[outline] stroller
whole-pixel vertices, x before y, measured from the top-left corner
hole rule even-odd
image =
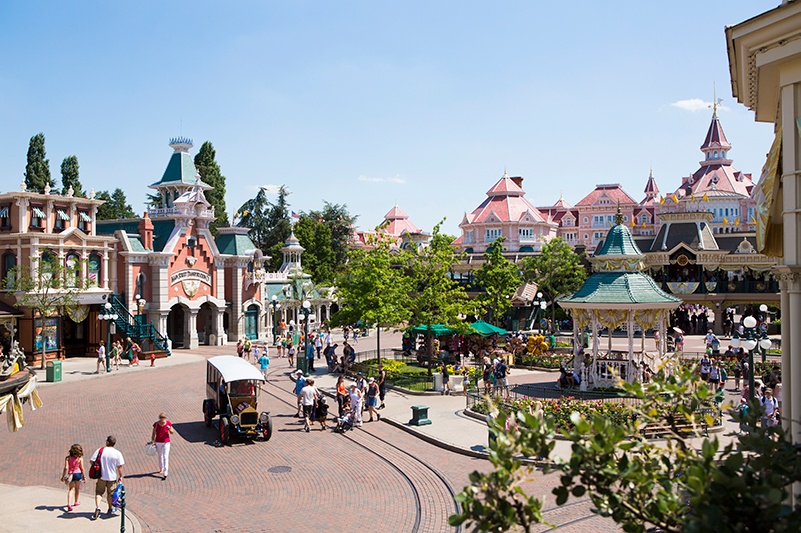
[[[346,432],[353,429],[354,422],[354,418],[353,413],[348,409],[342,416],[337,418],[337,424],[333,431],[344,434]]]
[[[328,406],[325,398],[321,397],[317,402],[316,406],[313,413],[313,421],[319,422],[324,425],[327,419],[329,407]]]

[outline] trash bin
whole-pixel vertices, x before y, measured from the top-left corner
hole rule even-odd
[[[296,369],[302,371],[304,376],[308,376],[309,372],[308,371],[308,359],[302,354],[298,353],[296,356]]]
[[[435,373],[433,374],[434,380],[434,390],[440,392],[444,390],[443,377],[442,373]]]
[[[60,382],[62,379],[62,361],[50,361],[46,363],[46,382]]]

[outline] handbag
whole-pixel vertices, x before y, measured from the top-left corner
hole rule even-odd
[[[157,455],[157,450],[154,442],[149,442],[147,443],[146,444],[146,455],[149,456],[153,456]]]
[[[96,460],[91,462],[91,466],[89,470],[89,478],[94,479],[100,479],[102,475],[101,463],[101,459],[104,448],[101,448],[98,453]]]

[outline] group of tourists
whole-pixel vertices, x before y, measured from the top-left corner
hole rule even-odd
[[[486,395],[508,393],[508,380],[509,368],[505,361],[497,356],[494,360],[490,360],[489,356],[485,355],[482,362],[482,379],[484,387],[484,391]]]
[[[104,495],[107,507],[106,515],[111,518],[122,505],[124,488],[121,483],[123,476],[124,456],[116,447],[117,441],[115,436],[110,435],[106,438],[105,446],[96,449],[90,457],[88,471],[84,462],[84,450],[80,444],[72,444],[64,461],[61,479],[68,487],[66,512],[71,512],[81,505],[80,498],[81,490],[88,479],[95,479],[95,509],[90,519],[97,520],[101,513],[101,506]],[[164,413],[160,413],[158,419],[153,425],[148,447],[154,447],[158,455],[161,479],[166,480],[169,468],[170,435],[175,433],[172,424]]]
[[[124,346],[120,339],[113,341],[109,349],[109,354],[110,366],[113,366],[115,370],[119,370],[123,360],[127,361],[129,367],[140,366],[139,356],[141,352],[141,347],[129,337],[127,337]],[[100,343],[96,351],[97,355],[97,368],[95,374],[106,372],[106,347],[104,343]],[[151,352],[150,357],[151,362],[150,366],[155,366],[155,352]]]

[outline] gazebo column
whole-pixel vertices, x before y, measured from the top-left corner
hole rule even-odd
[[[598,352],[600,340],[599,336],[597,335],[598,327],[597,313],[593,310],[591,324],[592,330],[592,334],[593,344],[592,351],[593,357],[592,361],[592,365],[593,385],[597,384],[598,380],[597,363],[596,363]]]
[[[629,367],[626,378],[626,381],[630,382],[634,382],[635,376],[633,371],[634,355],[634,311],[629,309],[628,314],[627,336],[628,338],[628,355],[629,363],[626,365]]]

